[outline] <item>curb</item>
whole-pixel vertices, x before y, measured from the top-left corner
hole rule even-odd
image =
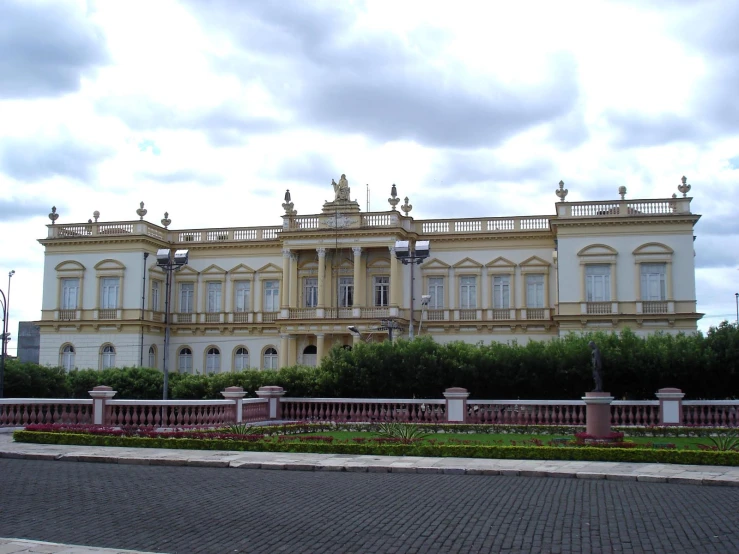
[[[332,464],[286,462],[265,462],[214,460],[193,458],[189,459],[133,457],[123,457],[94,455],[27,453],[0,451],[0,459],[14,459],[121,464],[160,466],[176,466],[294,471],[326,471],[372,473],[465,475],[530,477],[547,478],[567,478],[571,479],[621,481],[686,485],[717,486],[739,487],[739,481],[719,478],[674,477],[659,475],[650,475],[615,473],[530,470],[424,466],[416,467],[373,464],[375,465],[362,465],[354,463]]]

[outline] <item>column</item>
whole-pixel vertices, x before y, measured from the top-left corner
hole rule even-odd
[[[230,400],[234,400],[235,404],[235,423],[243,423],[243,399],[246,394],[241,386],[232,386],[224,389],[221,393],[224,398]]]
[[[446,407],[447,423],[465,423],[467,419],[467,410],[466,406],[469,393],[465,388],[453,387],[445,390],[443,394],[446,400]]]
[[[685,395],[679,388],[662,388],[657,391],[656,396],[659,400],[660,404],[660,425],[683,425],[683,414],[682,403]]]
[[[321,309],[325,307],[325,287],[324,283],[325,279],[325,258],[326,252],[325,248],[317,248],[318,260],[318,308]]]
[[[278,361],[279,369],[287,366],[288,346],[288,335],[280,335],[280,348],[278,354]]]
[[[107,412],[106,405],[106,401],[114,397],[117,391],[113,391],[112,387],[102,385],[100,386],[95,386],[92,391],[88,391],[93,400],[93,425],[104,425],[107,423],[106,419]]]
[[[287,366],[293,366],[297,364],[297,339],[296,335],[288,335],[288,347]]]
[[[264,386],[256,391],[256,395],[260,398],[266,398],[268,401],[268,413],[269,419],[278,419],[282,417],[282,414],[280,404],[280,399],[285,393],[284,388],[277,386]]]
[[[353,307],[362,307],[365,303],[365,293],[362,281],[361,265],[362,247],[352,247],[354,257],[353,264],[353,280],[354,284]]]
[[[322,333],[316,334],[317,344],[316,343],[317,349],[316,362],[319,366],[324,355],[325,345],[325,335]]]
[[[289,294],[289,308],[298,308],[298,260],[299,254],[295,252],[290,254],[290,271]]]
[[[282,252],[283,256],[282,281],[280,294],[280,298],[281,308],[285,308],[288,307],[288,290],[289,280],[290,258],[290,250],[284,248]]]
[[[222,311],[228,314],[233,312],[233,308],[231,274],[226,271],[224,284],[225,290],[223,293],[224,302]],[[227,314],[224,321],[229,322],[229,317]]]
[[[400,274],[399,269],[400,261],[398,261],[395,255],[395,247],[389,247],[390,255],[390,307],[399,307],[399,301],[402,284],[400,281]]]

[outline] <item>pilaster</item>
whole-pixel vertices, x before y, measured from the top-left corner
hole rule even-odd
[[[325,350],[325,336],[322,332],[316,335],[316,339],[317,355],[316,354],[317,361],[317,365],[319,365],[324,356]]]
[[[282,253],[283,257],[282,278],[282,284],[280,292],[280,300],[281,308],[288,308],[289,293],[288,288],[289,284],[290,266],[290,249],[283,249]]]
[[[354,284],[353,307],[361,307],[364,305],[365,291],[363,286],[361,270],[362,248],[360,247],[352,247],[354,257],[353,260],[353,280]]]
[[[318,308],[325,308],[325,262],[326,248],[317,248],[318,260]]]
[[[297,267],[298,263],[298,252],[294,252],[290,254],[290,269],[289,292],[289,308],[297,308],[298,290],[298,271]]]
[[[287,366],[288,353],[289,345],[288,339],[288,335],[280,335],[280,348],[278,354],[278,369],[280,369]]]
[[[397,260],[394,247],[389,247],[390,255],[390,306],[397,308],[400,304],[400,292],[402,288],[402,284],[400,281],[400,275],[399,268],[400,262]]]

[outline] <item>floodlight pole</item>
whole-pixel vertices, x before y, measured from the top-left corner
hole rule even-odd
[[[739,292],[737,293],[735,293],[736,305],[736,324],[738,328],[739,326]]]
[[[409,327],[409,340],[414,340],[414,334],[414,266],[421,263],[430,256],[430,252],[428,245],[428,241],[424,241],[427,247],[420,253],[415,247],[410,247],[410,242],[408,242],[407,254],[399,252],[397,241],[395,253],[398,260],[405,265],[410,264],[410,304]]]
[[[8,337],[6,332],[3,332],[1,338],[2,340],[0,354],[0,399],[4,398],[4,374],[6,353],[5,352],[5,347]],[[7,308],[7,300],[4,292],[0,289],[0,294],[3,313],[3,318],[2,322],[4,331],[6,329],[8,313]]]

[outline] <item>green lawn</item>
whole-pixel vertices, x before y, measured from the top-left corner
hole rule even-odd
[[[561,439],[566,438],[574,440],[572,436],[524,434],[495,434],[439,433],[426,436],[425,441],[434,440],[439,443],[471,441],[470,443],[509,445],[515,444],[520,446],[533,439],[540,439],[545,446],[554,439]],[[696,444],[711,444],[707,438],[685,437],[630,437],[626,436],[623,441],[644,444],[652,443],[654,445],[673,444],[679,449],[685,448],[696,449]],[[307,433],[293,436],[330,436],[338,440],[351,440],[355,438],[373,438],[382,436],[378,433],[339,431],[326,431],[328,432]]]

